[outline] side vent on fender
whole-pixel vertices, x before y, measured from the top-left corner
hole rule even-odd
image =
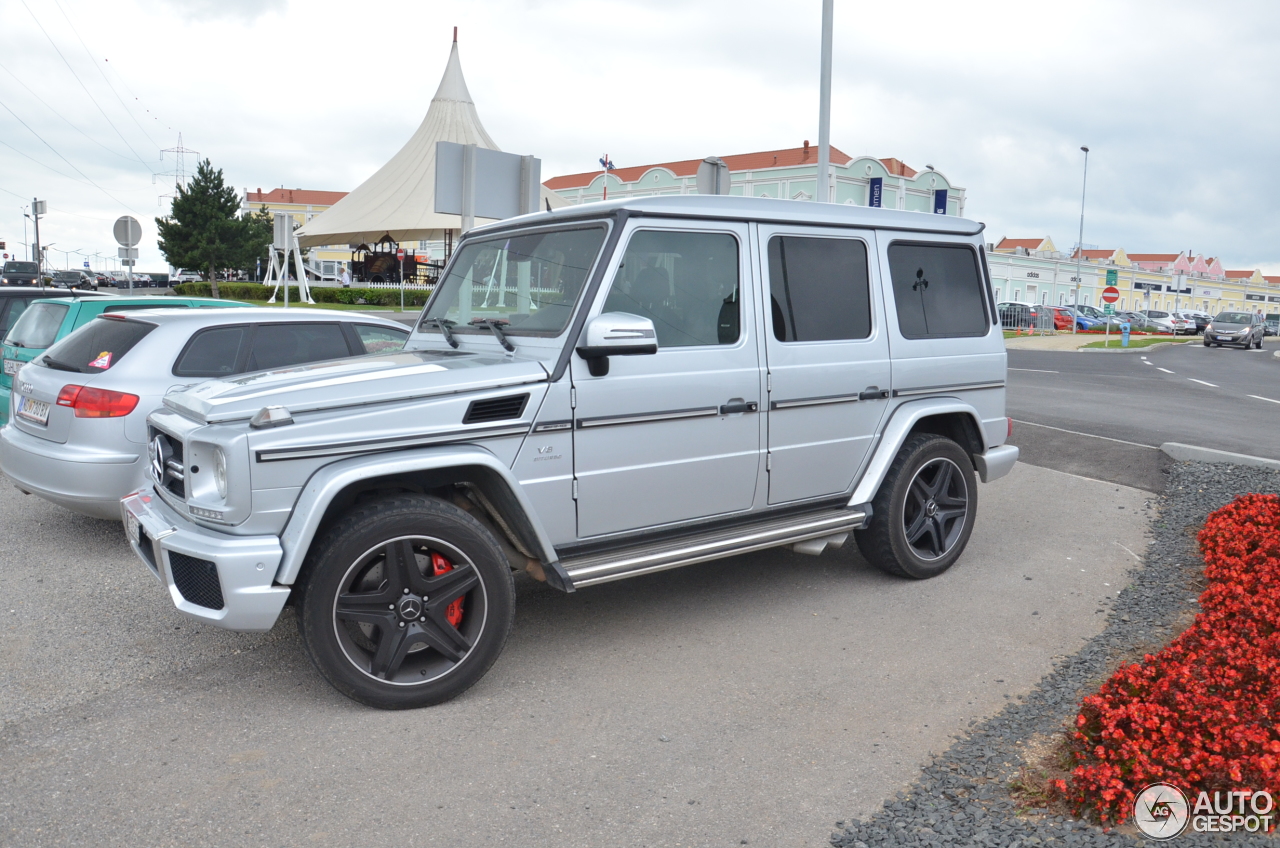
[[[529,397],[528,393],[523,394],[473,401],[468,408],[463,420],[463,424],[474,424],[519,418],[522,414]]]

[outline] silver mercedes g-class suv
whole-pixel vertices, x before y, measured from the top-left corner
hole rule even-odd
[[[462,238],[404,351],[237,376],[170,393],[149,420],[151,485],[121,502],[129,540],[180,611],[193,619],[236,630],[269,630],[287,603],[295,604],[305,650],[321,674],[342,693],[377,708],[418,707],[450,699],[476,682],[498,658],[513,622],[515,569],[562,591],[776,546],[816,555],[853,537],[866,560],[893,574],[916,579],[939,575],[959,558],[976,523],[977,483],[1006,475],[1017,460],[1004,407],[1006,356],[978,223],[954,217],[839,205],[735,197],[653,197],[570,207],[482,226]]]

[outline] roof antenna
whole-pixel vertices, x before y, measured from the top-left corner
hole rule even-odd
[[[453,30],[453,43],[457,43],[458,39],[457,34],[458,36],[458,27],[454,25]]]

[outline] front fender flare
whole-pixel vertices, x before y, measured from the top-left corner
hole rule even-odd
[[[873,450],[873,455],[852,495],[849,506],[858,506],[869,503],[873,500],[891,464],[914,425],[921,420],[934,415],[960,413],[970,416],[979,434],[983,433],[982,418],[976,409],[970,404],[953,397],[934,397],[902,403],[894,409]]]
[[[366,479],[403,475],[414,472],[462,467],[481,467],[495,474],[508,486],[511,495],[522,511],[533,537],[529,541],[534,553],[545,563],[554,563],[556,559],[553,546],[523,490],[509,468],[488,451],[476,446],[462,445],[423,448],[399,452],[360,456],[334,462],[317,470],[304,487],[279,541],[284,552],[276,576],[276,583],[292,586],[298,575],[309,548],[319,529],[320,522],[333,499],[347,487]]]

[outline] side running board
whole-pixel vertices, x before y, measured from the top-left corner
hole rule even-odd
[[[574,588],[578,588],[759,550],[834,536],[864,527],[868,517],[868,510],[860,508],[841,509],[784,518],[764,523],[718,531],[698,536],[564,560],[559,563]]]

